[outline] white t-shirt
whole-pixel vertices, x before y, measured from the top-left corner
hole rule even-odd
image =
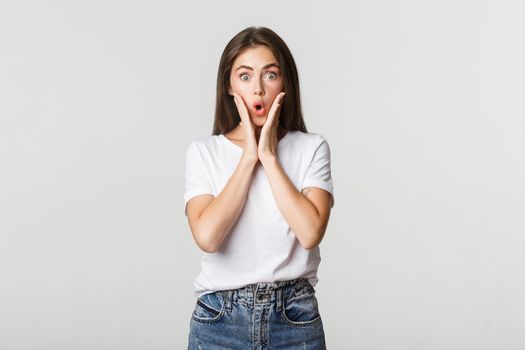
[[[244,207],[236,222],[216,252],[212,253],[203,252],[200,273],[194,282],[193,291],[197,298],[204,294],[221,290],[236,289],[253,283],[281,281],[304,277],[314,286],[318,283],[317,270],[321,259],[319,246],[309,250],[303,248],[279,210],[263,166],[255,167]],[[235,170],[243,152],[242,148],[221,134],[193,141],[186,150],[185,189],[184,199],[186,204],[193,197],[203,194],[218,196]],[[286,174],[298,190],[311,186],[322,188],[332,194],[332,208],[334,203],[330,161],[330,148],[324,137],[318,134],[298,131],[289,131],[279,142],[277,156]]]

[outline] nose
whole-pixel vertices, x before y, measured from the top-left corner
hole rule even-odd
[[[262,95],[264,91],[263,88],[262,84],[260,80],[257,80],[255,83],[255,95]]]

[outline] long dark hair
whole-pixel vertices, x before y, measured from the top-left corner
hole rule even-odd
[[[238,56],[246,50],[261,45],[265,45],[270,49],[280,65],[283,78],[284,91],[286,95],[281,107],[279,121],[280,126],[287,131],[297,130],[307,132],[306,126],[303,119],[301,104],[298,73],[294,59],[286,43],[273,31],[265,27],[256,27],[252,26],[243,30],[233,37],[226,46],[221,56],[217,78],[216,101],[215,116],[213,130],[213,135],[224,134],[235,128],[240,121],[240,116],[232,96],[228,92],[230,85],[230,76],[233,63]]]

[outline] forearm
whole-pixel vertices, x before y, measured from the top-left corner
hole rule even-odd
[[[310,249],[316,245],[319,240],[322,230],[321,224],[318,211],[311,201],[301,194],[289,178],[282,167],[277,157],[269,157],[261,161],[262,162],[278,207],[283,216],[301,244],[306,249]]]
[[[227,182],[224,188],[218,195],[202,212],[198,220],[198,231],[201,232],[201,238],[212,253],[218,250],[223,241],[236,221],[244,205],[249,188],[256,161],[250,160],[242,157],[234,172]]]

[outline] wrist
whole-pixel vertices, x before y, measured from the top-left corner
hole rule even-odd
[[[241,157],[241,161],[242,163],[247,165],[254,166],[256,165],[258,161],[258,157],[257,156],[249,155],[245,153],[243,153]]]
[[[269,165],[274,163],[277,162],[277,156],[273,154],[268,154],[264,155],[258,156],[263,166]]]

